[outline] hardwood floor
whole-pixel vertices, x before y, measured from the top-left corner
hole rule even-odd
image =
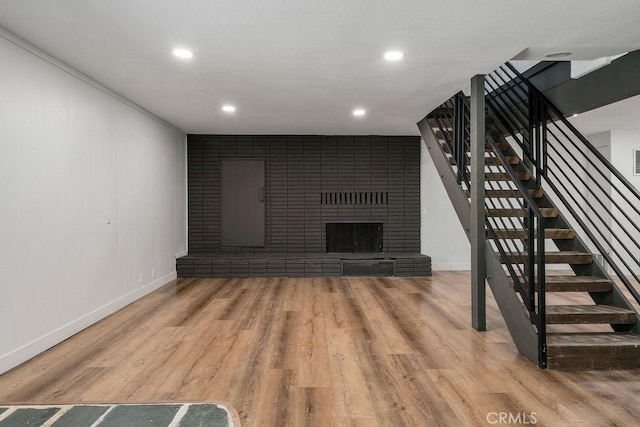
[[[166,286],[0,377],[0,403],[152,402],[173,401],[225,401],[236,407],[243,426],[378,426],[495,425],[501,412],[538,425],[576,426],[635,425],[640,417],[640,371],[576,372],[542,371],[518,355],[491,296],[488,308],[488,332],[480,333],[470,329],[469,272],[435,272],[433,278],[182,279]]]

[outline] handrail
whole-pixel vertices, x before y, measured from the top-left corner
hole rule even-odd
[[[507,174],[516,188],[507,199],[508,205],[513,206],[510,199],[522,200],[521,205],[525,212],[524,221],[520,223],[527,236],[523,246],[527,247],[526,257],[528,260],[521,269],[519,261],[513,259],[513,255],[507,254],[502,243],[505,239],[511,247],[517,249],[516,239],[498,235],[489,218],[486,219],[486,225],[493,242],[497,248],[518,292],[522,295],[533,322],[538,330],[538,363],[541,368],[546,368],[547,360],[546,331],[546,314],[545,251],[545,217],[538,205],[529,194],[527,189],[522,183],[491,135],[487,132],[486,139],[492,149],[491,155],[500,159],[500,166]],[[485,203],[492,204],[492,198],[485,198]],[[521,278],[529,285],[526,289],[521,282]],[[498,197],[499,206],[504,206],[504,202]],[[518,256],[524,258],[524,254],[517,250]],[[492,183],[489,183],[493,190],[496,186]]]
[[[592,244],[638,304],[640,304],[640,260],[636,257],[640,250],[640,228],[630,215],[640,215],[640,192],[611,163],[602,153],[568,121],[561,111],[511,65],[507,63],[489,75],[486,80],[487,96],[487,106],[497,120],[497,124],[506,135],[510,135],[534,168],[537,183],[541,184],[542,179],[550,187]],[[585,189],[579,189],[575,183],[583,184]],[[628,271],[626,275],[622,266]],[[594,185],[588,184],[589,179]],[[584,158],[584,164],[579,161]]]
[[[589,149],[624,185],[640,200],[640,192],[611,164],[609,160],[600,153],[587,138],[582,135],[566,118],[562,112],[541,92],[527,79],[522,76],[508,61],[505,65],[529,86],[528,87],[542,100],[546,107],[550,109],[571,131],[574,135],[580,139]]]
[[[469,147],[466,143],[466,137],[469,133],[468,125],[465,125],[465,108],[469,109],[467,104],[461,102],[464,98],[463,92],[459,92],[450,99],[446,101],[428,116],[435,120],[439,130],[443,136],[445,142],[457,165],[462,165],[462,167],[458,167],[456,172],[458,184],[464,183],[470,185],[467,176],[468,169],[464,158],[466,151]]]

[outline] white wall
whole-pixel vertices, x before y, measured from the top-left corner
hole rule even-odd
[[[640,232],[631,224],[640,225],[640,215],[631,208],[626,202],[620,193],[614,192],[612,195],[614,200],[626,213],[630,219],[625,218],[620,212],[619,208],[614,208],[613,213],[618,221],[613,221],[613,232],[621,236],[626,236],[621,239],[624,245],[630,249],[631,254],[625,251],[620,244],[614,246],[621,255],[626,264],[636,273],[640,273],[638,266],[638,261],[640,258],[640,250],[632,241],[640,242]],[[638,190],[640,190],[640,175],[634,175],[634,150],[640,149],[640,130],[613,130],[611,133],[611,164]],[[625,191],[624,196],[630,200],[633,200],[630,193]],[[622,264],[621,266],[626,274],[628,272]],[[616,180],[613,181],[617,184]]]
[[[583,189],[586,196],[586,201],[591,204],[592,208],[586,207],[589,214],[597,223],[597,228],[603,233],[604,237],[600,236],[602,242],[605,247],[605,252],[611,254],[610,246],[612,239],[611,234],[606,227],[612,227],[612,205],[610,197],[612,193],[611,186],[608,181],[611,179],[611,175],[608,171],[604,171],[604,177],[585,159],[584,163],[586,170],[582,175],[587,187]],[[592,144],[607,160],[611,161],[611,131],[606,131],[586,137]],[[595,164],[600,164],[595,155],[591,154],[588,156]],[[587,243],[594,253],[598,251],[595,245],[591,243]],[[601,221],[595,220],[598,216],[603,219]],[[583,240],[589,242],[589,240],[583,236]],[[605,270],[609,271],[606,265]]]
[[[437,270],[470,270],[470,244],[466,236],[432,160],[425,143],[421,141],[421,231],[421,253],[430,256],[432,260],[432,269]]]
[[[633,243],[632,238],[636,241],[640,241],[640,232],[632,224],[640,225],[640,216],[626,203],[621,195],[612,189],[607,180],[611,180],[615,186],[622,188],[619,181],[608,172],[602,177],[590,163],[585,155],[581,154],[575,148],[569,148],[566,162],[562,163],[560,167],[567,173],[569,179],[565,179],[568,188],[574,189],[569,180],[575,185],[575,193],[583,194],[585,198],[577,197],[578,203],[570,203],[594,232],[599,240],[605,245],[605,249],[616,261],[624,271],[625,269],[615,252],[620,253],[629,266],[637,272],[637,263],[631,260],[640,258],[640,251]],[[633,148],[640,149],[640,131],[606,131],[586,137],[597,150],[637,188],[640,188],[640,176],[633,176]],[[601,257],[597,248],[585,234],[574,219],[569,215],[569,211],[560,203],[550,189],[545,188],[567,218],[571,225],[578,233],[597,257]],[[621,237],[623,243],[631,249],[631,255],[627,254],[620,244],[612,236],[607,227],[611,228],[616,235]],[[630,217],[631,221],[625,218],[620,209],[615,206],[610,197]],[[593,161],[598,164],[594,155],[585,150]],[[570,172],[568,164],[572,164],[577,173]],[[592,219],[595,225],[586,220],[587,216]],[[567,146],[572,146],[567,142],[561,141]],[[587,215],[582,214],[583,208]]]
[[[96,84],[92,84],[61,64],[5,33],[0,33],[0,226],[0,374],[63,340],[96,321],[175,278],[175,254],[186,251],[185,134],[143,111]]]

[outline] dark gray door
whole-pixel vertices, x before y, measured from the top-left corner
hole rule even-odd
[[[265,183],[264,160],[260,159],[221,159],[221,236],[222,246],[247,247],[265,247],[265,218],[264,187]]]

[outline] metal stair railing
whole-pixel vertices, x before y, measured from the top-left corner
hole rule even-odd
[[[536,327],[538,334],[538,364],[542,369],[547,367],[546,325],[545,246],[545,217],[520,180],[492,136],[487,135],[487,140],[493,149],[490,157],[497,157],[515,188],[502,188],[492,181],[488,181],[489,189],[502,191],[501,197],[485,197],[485,204],[488,209],[505,209],[522,210],[523,216],[487,216],[486,223],[488,234],[499,254],[502,262],[505,266],[516,291],[521,295],[529,313],[530,319]],[[508,235],[511,230],[515,232],[522,230],[522,234]]]
[[[485,208],[487,212],[500,212],[515,211],[522,212],[522,216],[516,215],[487,215],[486,222],[487,238],[491,240],[495,251],[499,257],[514,288],[521,297],[530,319],[537,331],[538,341],[538,365],[544,369],[546,365],[545,272],[544,256],[545,250],[545,217],[499,148],[496,140],[487,132],[486,139],[488,159],[492,160],[487,166],[489,172],[506,174],[510,180],[504,181],[486,180],[485,191],[499,191],[502,197],[485,197]],[[433,120],[455,162],[451,167],[456,171],[458,183],[463,189],[469,191],[471,187],[469,181],[470,173],[468,152],[470,152],[470,112],[468,99],[460,92],[433,111],[428,117]]]
[[[602,267],[613,272],[638,305],[640,300],[640,192],[611,163],[601,152],[571,124],[558,108],[554,105],[530,82],[519,73],[511,64],[507,63],[488,75],[485,80],[486,103],[490,114],[496,119],[496,126],[513,142],[522,149],[523,155],[531,166],[537,184],[547,186],[566,209],[582,236],[586,236],[589,247],[601,259]]]
[[[431,113],[430,117],[436,121],[438,129],[442,135],[448,149],[455,161],[456,169],[456,173],[458,184],[465,184],[466,188],[470,188],[469,182],[467,175],[470,171],[465,159],[467,151],[470,147],[466,139],[470,134],[468,122],[464,122],[469,118],[468,103],[463,102],[465,98],[462,92],[459,92]]]

